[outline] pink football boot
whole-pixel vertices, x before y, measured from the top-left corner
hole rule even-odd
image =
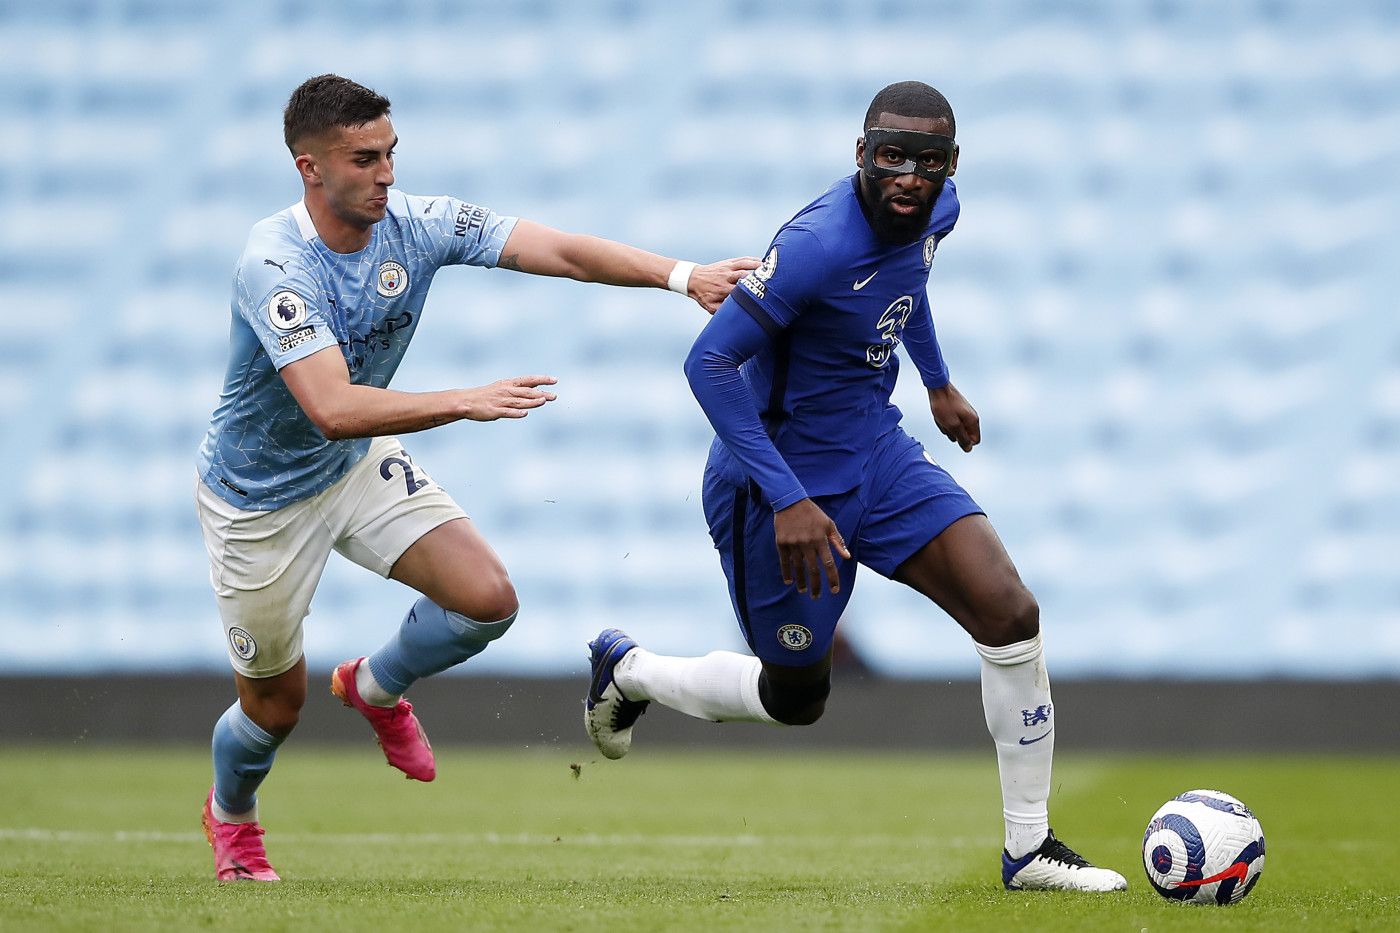
[[[217,879],[221,881],[251,880],[258,881],[281,881],[267,859],[262,839],[264,831],[256,821],[248,823],[228,823],[217,820],[212,813],[213,787],[203,809],[202,824],[215,856]]]
[[[433,780],[436,774],[434,754],[423,728],[414,714],[412,705],[402,697],[394,707],[377,707],[369,705],[361,698],[356,685],[356,670],[367,659],[363,658],[344,662],[334,670],[331,690],[347,706],[352,706],[368,719],[389,764],[403,772],[408,778],[428,782]]]

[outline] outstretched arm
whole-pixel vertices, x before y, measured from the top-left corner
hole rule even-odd
[[[712,314],[742,276],[761,263],[753,257],[734,258],[707,265],[694,265],[687,279],[684,266],[671,259],[615,241],[587,235],[566,233],[523,219],[517,222],[501,252],[498,267],[535,274],[562,277],[617,286],[672,288],[687,294]],[[680,273],[675,283],[671,283],[673,270]]]
[[[535,375],[503,379],[486,386],[425,393],[410,393],[353,384],[339,347],[328,347],[283,367],[279,372],[303,410],[327,439],[334,440],[415,432],[464,419],[480,421],[525,417],[528,411],[556,398],[556,394],[536,387],[556,383],[554,377]]]

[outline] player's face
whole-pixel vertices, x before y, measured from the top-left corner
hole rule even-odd
[[[364,230],[383,219],[387,210],[388,191],[393,182],[394,149],[399,141],[387,115],[358,127],[338,127],[311,149],[327,206],[338,220],[349,226]]]
[[[873,216],[878,234],[894,240],[917,238],[925,229],[942,186],[914,172],[883,178],[871,178],[863,170],[859,177],[863,194]],[[942,119],[916,118],[883,112],[873,125],[882,128],[951,136],[947,120]],[[926,153],[907,153],[894,147],[880,146],[872,155],[876,166],[896,167],[912,158],[929,169],[937,170],[948,156],[939,150],[931,150]],[[857,142],[856,163],[862,167],[865,154],[865,143],[863,138]],[[954,175],[958,154],[955,148],[949,161],[948,176]]]

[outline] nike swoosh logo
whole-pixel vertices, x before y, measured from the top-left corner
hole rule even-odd
[[[1023,737],[1019,740],[1021,745],[1026,745],[1033,744],[1042,740],[1051,734],[1053,729],[1048,731],[1040,736],[1033,739],[1028,739]]]
[[[1193,881],[1182,881],[1177,883],[1177,887],[1187,887],[1200,886],[1230,878],[1235,878],[1242,882],[1247,876],[1249,866],[1245,863],[1239,862],[1233,864],[1223,871],[1212,876]]]
[[[874,278],[878,274],[878,270],[865,279],[855,282],[853,286],[853,290],[860,290]]]

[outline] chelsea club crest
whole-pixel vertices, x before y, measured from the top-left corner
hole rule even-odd
[[[810,630],[800,624],[787,624],[780,627],[777,632],[778,641],[784,647],[793,651],[803,651],[813,643],[813,636]]]

